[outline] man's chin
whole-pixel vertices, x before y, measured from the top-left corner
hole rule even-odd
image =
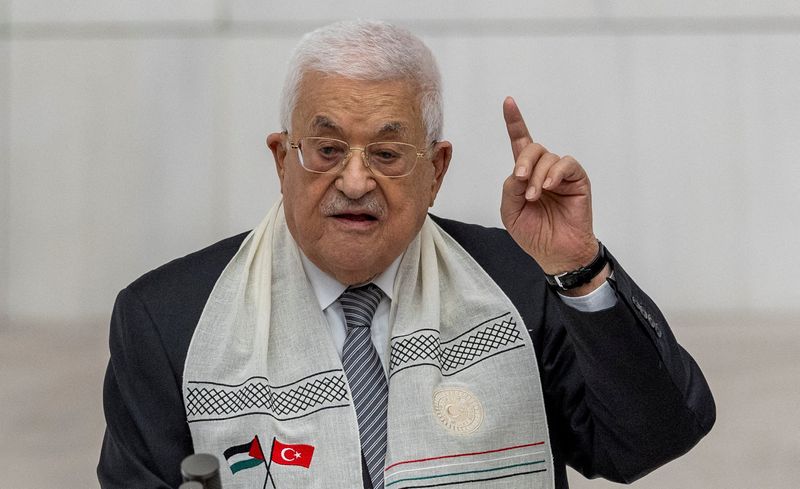
[[[340,282],[347,285],[354,285],[368,282],[380,274],[391,264],[394,259],[387,256],[378,256],[378,252],[387,250],[378,244],[366,243],[350,242],[344,242],[341,246],[334,249],[329,249],[330,253],[325,253],[321,256],[317,266],[331,275]]]
[[[337,267],[331,271],[334,278],[341,283],[348,286],[365,284],[369,282],[379,275],[383,271],[377,269],[381,267],[365,267],[362,262],[360,267],[356,267],[352,268],[348,267]]]

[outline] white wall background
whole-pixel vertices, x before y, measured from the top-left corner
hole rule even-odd
[[[334,19],[358,16],[393,19],[424,37],[438,57],[446,86],[446,135],[455,145],[454,161],[435,213],[487,224],[498,224],[499,186],[512,166],[500,109],[504,95],[515,95],[534,135],[554,151],[573,154],[590,170],[595,192],[596,232],[667,311],[767,310],[794,313],[800,311],[797,211],[800,206],[800,3],[792,1],[606,1],[552,2],[521,0],[502,2],[420,1],[362,4],[358,2],[174,1],[71,1],[6,1],[1,11],[4,37],[0,43],[3,161],[0,183],[1,306],[6,323],[106,317],[117,291],[139,275],[161,263],[254,225],[278,195],[271,159],[263,144],[265,134],[277,129],[277,99],[289,52],[303,32]]]
[[[462,0],[386,2],[277,2],[261,0],[71,0],[0,0],[0,419],[0,439],[15,441],[0,449],[0,465],[8,463],[16,487],[91,487],[102,429],[100,393],[106,326],[115,294],[133,279],[166,261],[253,226],[279,195],[272,162],[262,140],[277,128],[277,99],[289,53],[302,33],[333,20],[358,16],[394,20],[424,37],[438,57],[446,86],[446,136],[455,144],[455,158],[434,212],[446,216],[497,226],[500,186],[512,164],[501,113],[503,96],[515,95],[535,137],[557,152],[574,154],[590,172],[594,187],[596,232],[674,321],[679,338],[702,364],[718,400],[718,425],[694,452],[643,480],[637,487],[796,487],[800,474],[800,434],[796,417],[800,313],[800,218],[800,2],[789,0],[612,0],[468,2]],[[574,487],[612,487],[574,477]]]

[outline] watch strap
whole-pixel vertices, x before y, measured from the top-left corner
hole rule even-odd
[[[554,275],[545,274],[546,281],[552,287],[560,291],[570,290],[586,284],[596,277],[604,268],[608,261],[606,250],[602,243],[598,240],[598,252],[594,259],[587,265],[571,271],[560,274]]]

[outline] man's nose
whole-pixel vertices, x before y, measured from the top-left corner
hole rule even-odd
[[[345,166],[337,178],[335,184],[337,189],[350,199],[357,199],[368,193],[376,187],[374,176],[367,167],[364,160],[365,154],[362,148],[351,148],[349,158],[343,163]]]

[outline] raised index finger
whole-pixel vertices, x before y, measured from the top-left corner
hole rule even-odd
[[[515,101],[512,97],[508,96],[504,101],[503,106],[503,111],[508,133],[510,140],[513,154],[515,162],[524,148],[533,142],[527,127],[520,111]]]

